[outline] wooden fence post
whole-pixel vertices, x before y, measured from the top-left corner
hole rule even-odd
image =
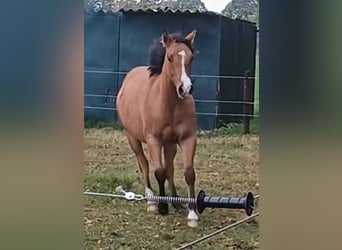
[[[247,134],[250,133],[250,120],[252,113],[252,101],[253,94],[252,96],[253,84],[253,79],[250,78],[250,71],[246,71],[245,73],[244,84],[243,100],[244,102],[243,111],[244,115],[243,120],[243,134]]]

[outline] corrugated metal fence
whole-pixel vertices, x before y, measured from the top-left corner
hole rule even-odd
[[[195,90],[194,94],[196,105],[198,125],[198,129],[212,129],[224,123],[243,121],[243,82],[245,70],[249,70],[253,79],[255,68],[256,26],[248,22],[230,19],[223,16],[208,12],[208,13],[133,11],[122,11],[114,13],[85,13],[85,77],[84,110],[85,118],[94,119],[105,121],[118,122],[115,107],[115,97],[125,74],[132,68],[139,65],[144,65],[148,64],[149,50],[154,38],[159,38],[162,32],[166,29],[170,32],[180,32],[185,34],[196,28],[198,32],[195,41],[195,46],[199,52],[192,65],[192,78],[195,82]]]

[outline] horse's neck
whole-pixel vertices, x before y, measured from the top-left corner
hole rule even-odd
[[[165,104],[170,108],[174,108],[178,103],[179,101],[175,88],[173,84],[165,74],[161,74],[160,77],[159,81],[160,87],[160,94],[161,102]]]

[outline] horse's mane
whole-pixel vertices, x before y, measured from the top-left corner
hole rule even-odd
[[[148,70],[150,71],[150,77],[155,76],[153,75],[158,75],[161,73],[163,65],[165,54],[165,49],[160,41],[160,39],[154,39],[154,42],[150,49],[149,64]],[[178,33],[177,33],[169,35],[178,43],[183,43],[188,46],[190,50],[194,53],[194,48],[189,40],[187,40],[182,36]]]

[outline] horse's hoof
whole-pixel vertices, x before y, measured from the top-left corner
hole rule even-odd
[[[196,220],[188,220],[187,223],[188,227],[192,228],[196,228],[198,225],[198,221]]]
[[[161,202],[159,203],[158,204],[158,210],[159,214],[163,215],[167,215],[169,213],[168,204],[168,203]]]
[[[154,203],[150,204],[147,204],[147,212],[152,212],[153,213],[157,211],[157,209],[158,209],[156,204]]]

